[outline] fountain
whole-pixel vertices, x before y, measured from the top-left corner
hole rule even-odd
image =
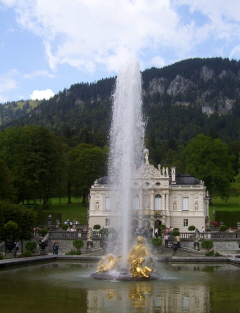
[[[143,140],[144,142],[144,125],[142,117],[142,110],[141,87],[142,84],[138,61],[131,61],[120,69],[117,79],[113,102],[112,123],[110,133],[109,179],[111,186],[112,199],[117,199],[117,205],[118,211],[113,222],[113,227],[118,230],[118,234],[121,238],[115,246],[115,253],[117,257],[111,254],[101,260],[99,264],[97,273],[93,274],[92,277],[102,279],[111,278],[110,271],[121,268],[120,275],[117,275],[117,279],[124,280],[134,279],[156,277],[150,274],[153,270],[147,266],[143,267],[144,259],[150,255],[143,243],[143,238],[139,237],[137,244],[129,255],[130,245],[132,240],[131,235],[131,225],[129,225],[130,217],[132,206],[133,193],[132,189],[133,183],[133,172],[143,164],[143,150],[146,162],[148,162],[148,150],[144,149]],[[116,278],[116,272],[112,277]]]

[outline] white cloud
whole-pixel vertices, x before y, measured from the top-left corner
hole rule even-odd
[[[195,56],[199,45],[211,40],[211,46],[205,47],[205,55],[209,55],[211,51],[224,51],[228,49],[229,53],[237,44],[230,48],[229,44],[240,40],[240,0],[231,0],[231,4],[225,0],[157,0],[153,1],[145,0],[71,0],[70,5],[68,0],[1,0],[5,5],[12,6],[16,11],[20,25],[40,37],[44,46],[47,60],[52,70],[56,70],[59,64],[67,64],[87,72],[94,72],[97,68],[102,67],[109,71],[117,71],[121,65],[131,58],[138,58],[143,65],[149,64],[149,59],[156,62],[155,66],[166,64],[169,52],[173,53],[172,59],[180,59]],[[197,23],[194,14],[198,14],[201,23]],[[180,12],[184,9],[184,13]]]
[[[45,70],[39,70],[37,71],[32,72],[34,73],[29,74],[25,74],[24,73],[23,78],[30,79],[34,78],[35,77],[41,76],[45,76],[49,78],[54,78],[55,76],[47,71]]]
[[[9,90],[15,89],[17,85],[16,80],[12,77],[17,74],[17,71],[15,70],[13,70],[1,75],[0,76],[0,92],[5,92]]]
[[[7,98],[1,95],[0,96],[0,102],[1,104],[6,102],[9,100]]]
[[[171,0],[152,1],[146,0],[116,0],[112,1],[106,0],[71,0],[71,6],[67,0],[17,0],[13,6],[18,14],[18,20],[21,25],[41,37],[44,45],[47,59],[51,68],[56,69],[58,65],[66,63],[85,71],[92,72],[100,65],[104,65],[107,70],[112,71],[117,71],[121,65],[131,58],[139,58],[145,54],[144,50],[158,50],[160,44],[164,46],[175,46],[175,50],[179,48],[179,33],[182,32],[187,37],[186,43],[190,42],[188,29],[179,25],[179,18],[171,6]]]
[[[47,100],[52,97],[54,96],[54,94],[51,89],[47,89],[45,90],[34,90],[32,94],[31,93],[30,98],[33,100],[38,100],[36,99],[41,100],[45,99]]]
[[[229,56],[230,59],[239,59],[240,57],[240,44],[236,46],[232,49],[232,50]]]
[[[151,67],[151,64],[154,64],[155,67],[162,67],[166,64],[165,63],[164,59],[160,56],[156,56],[152,58],[149,63]]]

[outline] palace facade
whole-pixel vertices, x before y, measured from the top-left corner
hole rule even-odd
[[[188,232],[188,226],[193,225],[200,230],[208,224],[209,210],[209,197],[205,186],[203,182],[187,174],[176,174],[176,168],[172,167],[170,170],[159,165],[157,169],[146,160],[145,164],[140,168],[134,172],[132,191],[131,220],[130,222],[133,227],[150,227],[154,229],[162,224],[169,228],[179,228],[180,232]],[[89,223],[89,228],[93,228],[94,225],[98,224],[102,227],[116,227],[115,220],[120,220],[121,214],[121,210],[119,210],[120,195],[121,191],[116,188],[111,188],[107,175],[95,181],[90,190],[90,202],[88,215]]]

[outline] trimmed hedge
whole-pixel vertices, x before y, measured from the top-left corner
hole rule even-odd
[[[218,222],[223,222],[227,227],[228,228],[237,228],[237,222],[240,222],[240,211],[216,211],[215,214],[215,220]]]
[[[52,217],[52,221],[51,225],[56,225],[56,220],[59,220],[61,225],[62,223],[62,213],[60,212],[53,212],[49,211],[45,211],[43,212],[39,212],[38,217],[38,224],[41,225],[48,225],[48,216],[51,215]]]

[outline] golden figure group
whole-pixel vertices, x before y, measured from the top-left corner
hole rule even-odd
[[[102,259],[98,264],[98,268],[97,272],[108,272],[114,269],[119,261],[120,261],[121,257],[122,256],[115,257],[112,255],[110,254],[106,256],[102,258]]]
[[[140,235],[137,238],[137,243],[132,249],[129,254],[127,259],[130,264],[130,270],[131,276],[135,277],[146,278],[150,278],[150,273],[154,271],[153,270],[147,266],[143,267],[142,266],[142,265],[145,261],[145,257],[151,256],[150,255],[146,247],[143,243],[143,239]],[[120,260],[122,256],[115,257],[110,254],[102,258],[98,265],[98,269],[97,272],[108,272],[116,268],[116,266]]]
[[[144,278],[148,278],[150,277],[150,273],[154,271],[153,270],[146,266],[144,267],[142,267],[142,265],[145,261],[145,259],[141,257],[140,258],[132,261],[131,264],[130,268],[131,276],[136,277]]]

